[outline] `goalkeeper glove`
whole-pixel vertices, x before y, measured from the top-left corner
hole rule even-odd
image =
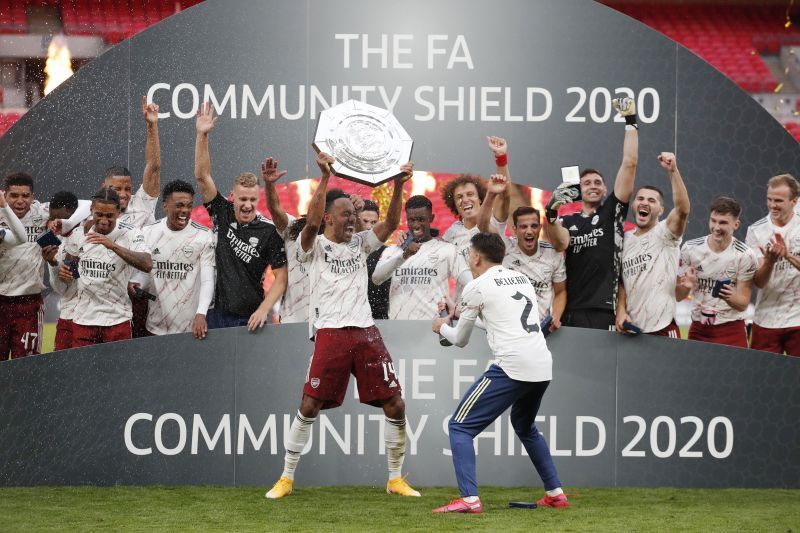
[[[616,98],[611,101],[613,107],[625,120],[626,124],[638,129],[638,125],[636,117],[636,106],[634,100],[628,97]]]
[[[545,209],[545,214],[549,223],[554,224],[558,216],[558,209],[562,206],[580,200],[581,196],[579,184],[570,183],[562,183],[553,192],[549,201]]]

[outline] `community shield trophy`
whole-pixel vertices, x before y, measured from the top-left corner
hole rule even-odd
[[[401,175],[400,166],[410,160],[413,141],[399,122],[390,111],[354,100],[350,100],[321,112],[319,116],[312,146],[317,153],[325,152],[335,157],[335,162],[331,165],[334,173],[340,177],[374,187]]]

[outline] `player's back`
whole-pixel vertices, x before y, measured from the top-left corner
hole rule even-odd
[[[498,265],[491,268],[465,288],[462,298],[468,305],[470,301],[480,302],[480,313],[487,329],[487,339],[494,357],[493,363],[501,367],[511,378],[524,381],[546,381],[552,379],[552,358],[540,329],[536,292],[528,277],[522,274]]]

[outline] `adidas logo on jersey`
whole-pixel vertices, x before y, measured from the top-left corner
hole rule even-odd
[[[568,231],[578,231],[578,228],[574,225],[570,227]]]
[[[157,248],[155,248],[152,253],[154,255],[160,255],[160,250]]]
[[[522,264],[520,260],[515,260],[511,263],[516,266],[521,266]]]
[[[329,245],[325,245],[324,248],[325,251],[332,252],[332,247]]]

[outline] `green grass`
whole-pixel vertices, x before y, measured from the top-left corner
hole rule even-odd
[[[664,488],[658,489],[567,489],[572,506],[568,509],[508,509],[507,502],[517,500],[531,500],[541,496],[541,489],[513,488],[481,488],[485,511],[482,515],[432,515],[430,510],[444,504],[457,495],[455,488],[427,488],[420,499],[385,495],[382,487],[298,487],[292,495],[280,501],[268,501],[263,497],[265,488],[187,487],[39,487],[0,489],[0,529],[7,531],[123,530],[130,531],[318,531],[529,531],[533,528],[546,531],[800,531],[800,490],[751,489],[697,490]]]
[[[53,351],[54,347],[54,342],[56,330],[56,323],[45,323],[43,327],[42,343],[41,348],[41,353],[48,353]]]

